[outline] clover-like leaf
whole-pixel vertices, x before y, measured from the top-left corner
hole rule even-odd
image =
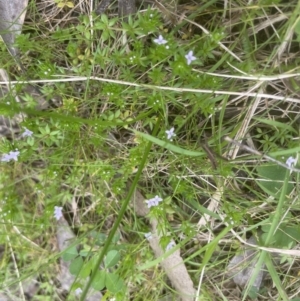
[[[105,267],[108,268],[109,268],[117,264],[117,263],[120,259],[120,255],[118,251],[114,250],[112,250],[108,252],[104,260]]]
[[[70,265],[69,270],[72,275],[78,275],[81,270],[83,265],[83,261],[82,257],[79,256],[73,260]]]
[[[64,251],[63,256],[62,254],[62,259],[65,261],[69,261],[73,259],[78,256],[78,252],[76,248],[76,246],[73,246]]]
[[[105,286],[105,282],[107,273],[104,271],[99,270],[95,276],[91,285],[91,287],[95,289],[96,290],[102,290]]]
[[[107,273],[106,276],[105,280],[105,284],[107,288],[110,292],[115,293],[119,292],[124,286],[124,281],[116,274],[111,273]]]

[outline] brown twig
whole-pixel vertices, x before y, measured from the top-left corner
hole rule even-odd
[[[223,139],[228,142],[240,147],[242,149],[246,150],[246,151],[255,155],[261,156],[263,158],[267,160],[275,163],[283,167],[292,171],[300,172],[300,169],[292,167],[273,158],[260,152],[245,145],[239,142],[234,140],[227,136],[226,135]]]

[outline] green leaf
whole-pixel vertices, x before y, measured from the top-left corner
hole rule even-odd
[[[267,267],[268,271],[277,290],[280,296],[281,297],[277,299],[287,301],[289,300],[286,293],[286,289],[284,288],[282,284],[282,280],[280,278],[276,268],[275,267],[273,262],[272,262],[270,254],[267,254],[265,258],[265,263]]]
[[[104,14],[101,15],[101,20],[104,24],[108,24],[108,17]]]
[[[286,227],[282,230],[285,231],[287,235],[288,235],[293,239],[296,241],[300,241],[300,227],[297,225],[292,226]]]
[[[267,119],[255,117],[252,119],[254,119],[262,123],[273,126],[274,127],[281,128],[285,130],[290,130],[288,131],[297,134],[297,132],[293,127],[286,123],[282,123],[274,120]]]
[[[268,154],[273,157],[282,156],[295,156],[296,153],[300,151],[300,147],[299,146],[297,147],[283,150],[275,151]]]
[[[80,278],[87,278],[90,274],[94,265],[94,263],[92,259],[91,260],[85,261],[84,265],[83,266],[78,275],[79,275]]]
[[[170,143],[159,139],[152,136],[148,134],[143,133],[135,130],[132,130],[135,134],[140,136],[146,139],[147,140],[152,142],[160,146],[173,152],[188,156],[203,156],[206,155],[202,152],[191,151],[186,149],[181,148]]]
[[[105,282],[107,273],[104,271],[98,270],[94,278],[92,284],[91,282],[91,287],[95,289],[96,290],[102,290],[105,286]]]
[[[63,256],[62,254],[62,259],[65,261],[69,261],[73,259],[78,256],[78,252],[76,248],[76,246],[73,246],[64,251]]]
[[[273,234],[272,239],[270,242],[270,246],[271,245],[278,248],[287,248],[291,246],[291,244],[295,245],[296,241],[299,241],[300,237],[300,232],[299,226],[288,226],[284,224],[281,224],[277,231]],[[264,243],[266,239],[269,231],[270,231],[271,225],[266,225],[262,226],[262,228],[263,233],[264,232],[261,237]]]
[[[93,232],[92,230],[90,234],[95,240],[95,244],[99,246],[103,245],[105,242],[107,238],[107,235],[103,233],[95,231],[94,229]]]
[[[120,259],[120,255],[118,251],[114,250],[112,250],[108,252],[106,258],[105,256],[104,263],[106,268],[109,268],[117,264],[117,263]]]
[[[108,22],[108,25],[111,27],[115,25],[118,20],[119,22],[119,18],[112,18],[114,19],[110,19]]]
[[[118,275],[111,273],[107,273],[106,276],[105,280],[105,284],[107,288],[110,292],[115,293],[119,292],[124,286],[124,282]]]
[[[295,31],[299,36],[300,34],[300,22],[299,20],[295,26]]]
[[[258,288],[257,288],[253,286],[249,289],[248,295],[252,300],[256,299],[258,297],[259,293],[259,292]]]
[[[86,257],[90,255],[91,253],[90,249],[82,249],[81,251],[80,249],[79,255],[82,257]]]
[[[285,179],[286,173],[286,168],[279,166],[275,164],[265,164],[260,166],[256,168],[259,178],[257,179],[257,183],[263,191],[264,191],[268,194],[276,198],[278,198]],[[288,182],[287,189],[287,195],[291,192],[293,188],[293,184],[289,183]]]
[[[121,236],[119,232],[115,234],[112,240],[112,243],[116,244],[120,239],[120,235]]]
[[[78,275],[81,270],[83,265],[83,261],[82,257],[78,256],[80,257],[78,257],[72,261],[70,265],[69,270],[72,275]]]

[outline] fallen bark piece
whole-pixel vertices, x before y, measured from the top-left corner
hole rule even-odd
[[[190,301],[194,300],[196,295],[196,291],[194,288],[193,283],[189,275],[185,265],[181,256],[180,255],[180,251],[176,250],[161,262],[160,264],[164,270],[172,284],[180,296],[180,300],[185,301]],[[154,219],[151,219],[150,224],[151,222],[152,232],[148,239],[151,247],[154,253],[156,258],[157,258],[164,254],[165,252],[161,247],[159,243],[159,238],[157,235],[157,229],[158,221]],[[138,216],[146,216],[150,211],[145,202],[145,199],[140,191],[136,190],[133,196],[132,201],[135,211]],[[128,183],[128,187],[132,184]]]
[[[118,13],[120,18],[125,17],[129,15],[133,14],[137,11],[136,10],[135,0],[119,0],[118,3]]]
[[[187,271],[186,267],[180,254],[180,250],[176,250],[170,255],[160,263],[160,264],[166,273],[172,284],[178,293],[182,301],[189,301],[194,300],[196,295],[196,291],[194,288],[193,283]],[[165,253],[159,244],[159,240],[158,235],[154,234],[149,241],[150,245],[154,252],[156,259]]]
[[[19,124],[26,118],[26,115],[22,113],[17,113],[13,117],[3,116],[5,115],[0,115],[0,137],[14,138],[15,137],[20,133],[20,128]],[[9,95],[14,96],[15,100],[16,103],[20,102],[20,98],[16,95],[15,90],[13,85],[6,84],[8,85],[6,86],[0,86],[0,101],[1,99],[3,103],[6,95]],[[0,81],[4,81],[9,82],[9,78],[7,73],[5,69],[0,69]],[[6,104],[9,105],[8,101]]]
[[[0,34],[10,52],[12,56],[16,57],[18,51],[13,45],[15,41],[15,37],[21,33],[22,28],[24,21],[26,13],[26,9],[28,4],[28,0],[0,0]]]
[[[61,217],[58,223],[57,230],[57,239],[58,247],[59,251],[64,251],[72,242],[75,237],[66,220],[62,217]],[[66,262],[62,260],[60,260],[60,265],[61,271],[59,275],[58,276],[58,280],[59,280],[61,284],[61,288],[64,290],[69,291],[72,285],[75,280],[75,276],[71,275],[69,271],[70,262]]]
[[[146,206],[145,202],[145,198],[142,194],[138,189],[136,189],[132,197],[131,204],[133,204],[134,208],[135,211],[137,215],[142,217],[146,216],[149,212],[150,211],[148,207]],[[129,191],[131,184],[133,183],[129,182],[127,184],[127,188]]]
[[[68,223],[63,216],[58,220],[57,233],[57,240],[59,251],[63,251],[67,248],[73,243],[75,236]],[[72,286],[76,278],[75,276],[71,274],[69,270],[70,262],[66,262],[61,259],[60,264],[61,271],[57,278],[61,284],[61,289],[70,292]],[[100,301],[102,298],[102,294],[99,292],[94,292],[84,300],[89,301]]]
[[[127,16],[136,12],[136,7],[135,0],[118,0],[118,13],[120,18]],[[95,11],[97,15],[100,15],[104,13],[110,4],[114,2],[115,1],[109,0],[102,0],[98,6]]]

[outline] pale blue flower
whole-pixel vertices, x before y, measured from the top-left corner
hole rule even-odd
[[[33,132],[29,130],[25,127],[24,128],[25,131],[21,134],[21,137],[24,137],[22,138],[27,137],[31,137],[33,133]]]
[[[176,244],[172,239],[167,246],[166,248],[166,252],[167,251],[171,250],[175,245],[176,247]]]
[[[11,160],[18,161],[18,157],[20,153],[17,149],[16,151],[10,151],[10,154]]]
[[[54,216],[56,220],[58,220],[63,216],[62,211],[63,207],[61,207],[55,206],[54,209]]]
[[[162,201],[162,198],[157,195],[153,198],[148,200],[146,200],[146,201],[148,208],[150,208],[154,206],[157,206],[159,203],[160,202]]]
[[[167,135],[167,139],[171,141],[173,141],[173,139],[171,139],[177,135],[174,133],[175,128],[174,130],[174,127],[173,127],[169,130],[165,131],[165,132]]]
[[[2,162],[8,162],[12,159],[11,158],[10,154],[4,154],[3,156],[2,154],[1,161]]]
[[[187,64],[190,65],[192,61],[196,60],[196,58],[197,57],[193,56],[193,51],[189,51],[187,55],[185,55],[185,57],[187,60]]]
[[[146,200],[147,206],[149,208],[153,207],[151,206],[155,206],[155,205],[152,199],[148,200]]]
[[[162,45],[167,43],[167,41],[161,36],[163,35],[158,35],[160,36],[156,39],[154,39],[154,42],[159,45]]]
[[[17,161],[18,161],[18,157],[20,153],[17,149],[16,151],[11,151],[7,154],[2,155],[1,160],[1,162],[8,162],[12,160]]]
[[[162,198],[157,195],[153,198],[152,199],[152,200],[156,207],[159,203],[160,201],[161,203],[162,199]]]
[[[152,233],[150,232],[146,233],[145,232],[144,237],[149,241],[151,238],[152,240]]]
[[[289,168],[290,168],[297,163],[297,159],[292,157],[289,157],[286,161],[286,166],[287,164]]]
[[[82,293],[82,289],[81,288],[77,288],[75,291],[75,295],[77,296],[81,294]]]

